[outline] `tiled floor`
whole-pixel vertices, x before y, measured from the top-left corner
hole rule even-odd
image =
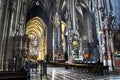
[[[47,67],[47,79],[46,78],[45,76],[42,80],[116,80],[120,80],[120,73],[110,72],[109,74],[103,75],[98,75],[82,72],[76,72],[73,70],[66,69],[63,67]],[[32,72],[30,80],[40,80],[40,75],[39,70],[37,73],[33,73],[36,71],[34,70],[32,71],[30,72]]]
[[[63,68],[50,67],[49,66],[47,70],[49,71],[47,71],[48,75],[47,74],[48,79],[46,80],[120,80],[120,73],[110,72],[109,74],[103,75],[97,75],[93,74],[95,75],[89,73],[85,73],[75,72],[72,70],[65,69]]]

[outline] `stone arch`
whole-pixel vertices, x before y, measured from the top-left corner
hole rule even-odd
[[[26,36],[27,34],[30,39],[30,51],[29,49],[30,52],[28,56],[30,56],[27,58],[31,59],[38,60],[45,60],[45,57],[47,52],[46,47],[47,47],[47,43],[46,39],[47,41],[46,35],[47,37],[46,32],[46,25],[44,21],[39,17],[33,17],[32,19],[27,22],[26,29]]]

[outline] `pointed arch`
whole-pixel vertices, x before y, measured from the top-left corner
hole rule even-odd
[[[47,43],[46,42],[47,37],[46,39],[46,25],[43,20],[39,17],[35,17],[33,18],[27,22],[26,29],[26,36],[27,34],[31,41],[30,43],[34,45],[30,45],[30,52],[29,56],[33,56],[31,57],[38,60],[44,60],[45,59],[46,51],[47,44],[46,46]],[[38,42],[33,42],[36,41]]]

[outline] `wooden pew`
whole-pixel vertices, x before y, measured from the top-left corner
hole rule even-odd
[[[27,80],[28,76],[29,77],[26,71],[0,71],[0,80],[18,80],[16,79],[23,80]]]

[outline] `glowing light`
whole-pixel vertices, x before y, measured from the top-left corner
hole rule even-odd
[[[75,46],[79,45],[78,44],[78,41],[73,41],[72,45],[73,44]]]
[[[40,60],[44,60],[45,59],[46,51],[45,52],[46,48],[46,36],[45,32],[46,30],[46,26],[43,20],[38,17],[34,17],[33,19],[29,20],[29,22],[27,24],[26,31],[26,35],[28,35],[28,37],[32,40],[30,41],[34,41],[36,37],[36,39],[39,41],[35,44],[38,45],[34,47],[33,45],[33,48],[31,48],[30,52],[31,51],[35,51],[36,54],[30,54],[31,58],[33,57],[35,59]],[[30,46],[32,47],[32,45]]]

